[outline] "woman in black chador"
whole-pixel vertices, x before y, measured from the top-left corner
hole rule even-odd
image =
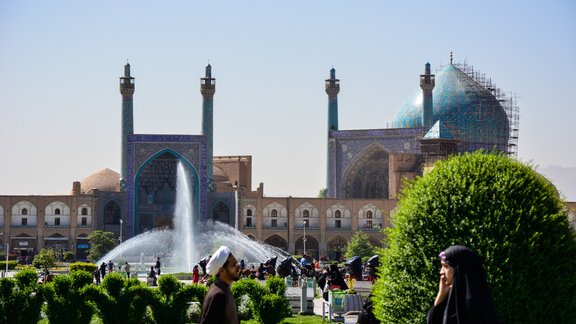
[[[441,264],[439,290],[434,305],[427,315],[427,324],[440,323],[444,324],[453,323],[497,323],[496,314],[490,293],[485,272],[481,258],[465,246],[452,246],[440,253]]]

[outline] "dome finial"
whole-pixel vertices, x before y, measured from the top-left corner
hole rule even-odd
[[[450,51],[450,65],[454,64],[453,63],[453,53],[454,52]]]

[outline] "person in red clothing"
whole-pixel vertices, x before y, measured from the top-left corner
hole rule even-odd
[[[199,280],[199,272],[198,265],[195,265],[193,269],[193,273],[192,278],[193,283],[197,284]]]

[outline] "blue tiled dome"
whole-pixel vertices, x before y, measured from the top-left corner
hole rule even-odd
[[[479,84],[457,67],[449,64],[436,75],[436,84],[433,90],[433,124],[440,120],[446,127],[448,132],[460,141],[459,146],[459,151],[472,151],[480,149],[507,151],[509,128],[508,118],[504,109],[491,92]],[[422,127],[422,113],[423,97],[421,89],[416,89],[403,104],[395,120],[395,127],[402,128]]]

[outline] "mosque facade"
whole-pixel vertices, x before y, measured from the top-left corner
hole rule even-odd
[[[191,196],[196,203],[194,213],[197,222],[217,221],[229,224],[252,238],[284,249],[292,254],[308,253],[317,257],[340,258],[351,237],[358,231],[365,232],[373,244],[379,246],[383,238],[382,229],[388,226],[403,181],[421,175],[426,167],[448,155],[481,149],[515,155],[518,135],[518,109],[513,98],[499,89],[486,77],[465,64],[452,64],[452,58],[449,65],[440,68],[437,76],[431,73],[430,64],[426,64],[420,79],[420,88],[410,95],[400,109],[392,128],[349,130],[340,129],[338,121],[338,94],[341,86],[334,68],[324,83],[328,101],[326,197],[270,197],[265,195],[263,182],[252,188],[252,156],[213,156],[213,100],[217,86],[209,64],[201,80],[202,108],[202,135],[181,135],[133,134],[135,80],[127,63],[120,81],[120,92],[122,96],[122,163],[119,174],[107,168],[73,184],[72,194],[57,196],[0,196],[0,241],[22,255],[47,247],[74,251],[78,259],[84,259],[89,245],[88,237],[93,230],[111,231],[121,241],[155,228],[172,227],[177,188],[176,175],[182,168],[192,184]]]

